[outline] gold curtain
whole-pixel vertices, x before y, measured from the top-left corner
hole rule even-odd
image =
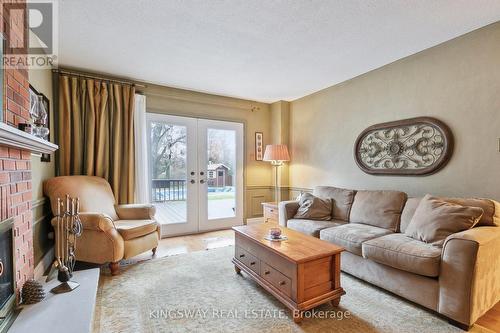
[[[91,175],[105,178],[110,184],[114,193],[117,203],[132,203],[134,199],[135,174],[134,155],[134,126],[133,117],[134,109],[135,87],[130,85],[102,81],[63,74],[59,74],[59,102],[58,121],[59,167],[59,175]]]

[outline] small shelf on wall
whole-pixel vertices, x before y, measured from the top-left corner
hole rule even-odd
[[[30,151],[34,153],[42,153],[49,154],[54,152],[58,149],[58,145],[37,137],[31,134],[22,131],[12,126],[0,122],[0,146],[7,146],[13,148]]]

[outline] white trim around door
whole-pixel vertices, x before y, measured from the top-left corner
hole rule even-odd
[[[156,217],[161,226],[161,236],[165,237],[221,229],[243,224],[243,208],[244,128],[242,123],[147,113],[147,124],[149,171],[148,179],[150,199],[157,209]]]
[[[199,231],[206,231],[226,228],[237,225],[243,225],[243,162],[244,164],[243,124],[233,122],[198,119],[198,156],[200,181],[204,180],[199,188]],[[219,188],[230,189],[235,192],[220,192],[220,194],[209,192],[210,185],[208,181],[209,172],[208,167],[210,163],[210,142],[217,139],[211,137],[211,133],[217,134],[218,132],[225,136],[228,145],[234,146],[233,150],[229,152],[230,157],[226,159],[233,160],[228,171],[232,176],[228,177],[224,172],[215,170],[213,177],[217,178],[224,177],[218,185],[219,187],[212,186],[211,190]],[[228,193],[233,197],[229,199],[218,199],[218,197],[223,196]],[[225,179],[232,181],[230,186],[220,186],[221,183],[226,184]],[[217,173],[222,172],[222,177]]]

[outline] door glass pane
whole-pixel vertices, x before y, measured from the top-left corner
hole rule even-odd
[[[156,218],[160,224],[185,223],[187,220],[187,207],[186,203],[187,195],[186,181],[187,177],[187,130],[186,126],[175,125],[164,122],[150,121],[150,149],[149,153],[151,178],[151,198],[157,209]]]
[[[236,162],[236,132],[233,130],[228,130],[207,128],[207,147],[208,151],[207,172],[207,179],[208,219],[214,219],[234,217],[236,208],[235,186]]]

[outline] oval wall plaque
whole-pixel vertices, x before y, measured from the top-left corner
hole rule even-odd
[[[436,172],[445,166],[451,157],[453,149],[453,136],[447,125],[437,119],[429,117],[418,117],[409,119],[383,123],[371,126],[364,130],[357,138],[354,149],[355,160],[360,169],[369,174],[378,175],[428,175]]]

